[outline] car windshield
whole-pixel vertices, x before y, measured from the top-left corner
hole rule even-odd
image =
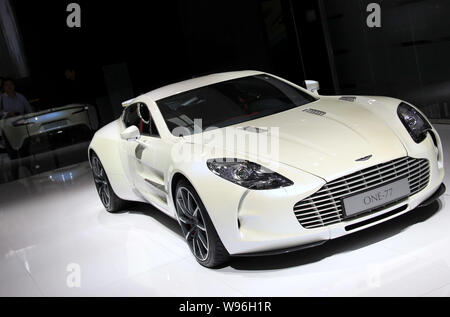
[[[158,101],[157,103],[169,129],[174,135],[179,136],[179,127],[183,128],[183,134],[191,134],[198,131],[215,128],[221,128],[278,113],[316,101],[314,97],[295,87],[268,75],[257,75],[230,80],[188,91]]]

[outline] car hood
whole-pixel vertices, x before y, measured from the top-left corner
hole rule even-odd
[[[241,158],[257,157],[256,161],[270,160],[279,162],[312,174],[329,181],[368,167],[402,157],[407,156],[407,151],[393,130],[384,119],[376,114],[377,105],[371,105],[367,103],[342,101],[337,98],[324,97],[316,102],[284,112],[239,124],[232,127],[215,130],[203,133],[202,144],[209,148],[223,148],[227,153],[234,152]],[[233,129],[235,139],[248,140],[256,134],[260,137],[267,137],[272,142],[278,142],[278,149],[269,154],[246,143],[236,151],[236,144],[231,142],[224,142],[225,138],[221,136],[227,129]],[[194,143],[198,143],[200,139],[192,135],[189,140]]]

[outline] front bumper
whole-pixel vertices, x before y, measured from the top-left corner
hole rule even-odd
[[[409,205],[405,204],[402,206],[394,209],[381,214],[373,218],[350,225],[346,226],[345,230],[349,232],[354,231],[356,229],[379,223],[398,216],[406,212]],[[233,256],[240,257],[248,257],[267,256],[283,254],[294,252],[302,250],[319,246],[324,244],[328,241],[320,241],[312,243],[289,248],[275,250],[269,251],[265,251],[253,253],[239,254]],[[425,201],[418,206],[421,207],[425,207],[430,205],[437,200],[444,194],[446,190],[446,186],[443,184],[441,184],[437,191],[430,197]]]
[[[408,156],[418,159],[428,159],[430,167],[430,178],[427,186],[419,192],[397,203],[379,211],[363,215],[357,218],[348,219],[336,224],[314,229],[306,229],[301,226],[293,211],[294,205],[313,194],[323,187],[325,181],[316,177],[309,177],[301,173],[299,179],[293,180],[295,185],[287,188],[265,191],[230,192],[230,200],[238,197],[237,215],[225,209],[219,214],[220,220],[213,214],[212,219],[217,231],[229,253],[234,256],[264,255],[284,253],[322,244],[327,241],[351,234],[390,220],[421,206],[430,204],[443,194],[445,188],[443,184],[444,174],[441,143],[437,152],[430,137],[420,147],[415,146],[416,151],[408,151]],[[214,209],[206,199],[206,206],[209,211]],[[293,175],[286,171],[285,175]]]
[[[425,201],[420,204],[419,207],[425,207],[430,205],[440,198],[439,197],[443,195],[446,191],[446,186],[443,184],[441,184],[441,185],[435,193]]]

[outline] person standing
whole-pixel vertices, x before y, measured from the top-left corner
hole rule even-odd
[[[32,112],[31,106],[26,98],[21,94],[16,91],[15,84],[12,79],[5,79],[3,82],[4,93],[1,98],[2,102],[3,111],[9,117],[27,114]]]
[[[60,95],[62,105],[65,105],[77,103],[84,103],[88,101],[85,93],[85,89],[83,84],[77,71],[73,68],[67,68],[64,72],[64,78],[61,84]]]

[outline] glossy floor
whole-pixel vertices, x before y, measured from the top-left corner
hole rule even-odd
[[[357,296],[450,296],[450,195],[446,194],[439,202],[427,208],[422,208],[389,222],[360,233],[330,242],[323,246],[286,255],[260,258],[235,259],[227,267],[217,270],[208,270],[198,265],[189,253],[176,222],[150,207],[140,204],[120,215],[109,215],[101,205],[96,193],[88,165],[83,164],[1,185],[0,186],[0,296],[236,296],[328,296],[332,295]],[[450,150],[450,126],[439,126],[446,148]],[[450,157],[446,156],[447,170],[450,174]],[[450,178],[446,178],[448,189],[450,184]]]
[[[7,183],[16,180],[28,177],[45,172],[54,170],[58,168],[80,163],[86,161],[86,154],[89,146],[89,142],[84,142],[80,143],[74,144],[62,148],[58,148],[24,157],[20,157],[11,161],[4,150],[0,147],[0,184]]]

